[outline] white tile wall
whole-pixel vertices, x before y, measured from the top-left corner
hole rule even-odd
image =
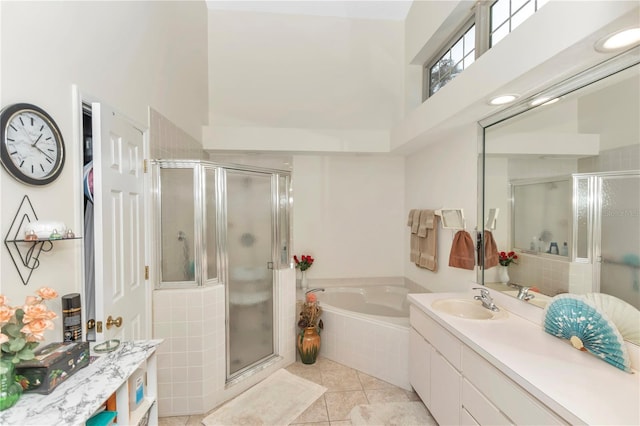
[[[205,413],[221,403],[231,398],[274,371],[295,361],[296,312],[295,307],[295,271],[290,269],[278,271],[276,280],[279,335],[277,339],[279,359],[268,368],[238,384],[226,387],[225,292],[223,285],[190,289],[166,289],[153,291],[153,323],[154,337],[166,340],[158,350],[158,408],[160,417],[199,414]]]
[[[518,263],[508,267],[509,271],[510,281],[525,286],[535,286],[539,288],[542,293],[552,296],[561,293],[569,292],[569,286],[583,286],[583,281],[586,277],[582,275],[570,273],[575,264],[559,258],[557,259],[545,256],[530,255],[525,253],[519,253]]]
[[[202,144],[170,121],[157,111],[150,107],[150,144],[149,142],[151,159],[209,159],[208,155],[202,148]]]

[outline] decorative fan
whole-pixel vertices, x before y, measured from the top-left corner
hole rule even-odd
[[[630,359],[625,343],[615,324],[602,311],[583,296],[567,294],[562,294],[554,297],[546,306],[543,313],[543,325],[546,332],[557,337],[568,339],[575,348],[592,353],[612,365],[626,372],[631,372]]]
[[[618,330],[624,339],[636,343],[640,343],[640,311],[630,304],[614,296],[602,293],[589,293],[584,295],[586,299],[606,314],[616,326]]]

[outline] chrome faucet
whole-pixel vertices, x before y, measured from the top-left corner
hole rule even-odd
[[[474,296],[474,299],[482,302],[482,306],[486,308],[495,312],[499,312],[499,308],[495,305],[488,289],[484,288],[472,288],[480,291],[480,295]]]
[[[514,283],[509,284],[509,285],[518,289],[517,299],[521,300],[528,301],[536,297],[535,296],[535,295],[529,293],[530,287],[526,286],[519,285]]]
[[[323,292],[326,290],[323,288],[313,288],[315,289],[311,289],[305,292],[305,296],[307,294],[321,291]]]

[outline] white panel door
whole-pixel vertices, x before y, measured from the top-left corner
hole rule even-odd
[[[144,153],[144,133],[104,104],[92,103],[95,222],[96,323],[102,321],[102,333],[97,326],[96,342],[115,338],[122,340],[146,339],[151,337],[148,333],[148,293],[144,270],[145,254],[143,217],[144,211]],[[118,318],[123,319],[118,327]]]

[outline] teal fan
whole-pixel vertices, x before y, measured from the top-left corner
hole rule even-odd
[[[627,348],[621,335],[614,324],[602,310],[582,296],[569,294],[562,294],[554,297],[546,306],[543,313],[543,325],[546,332],[560,338],[568,339],[575,348],[592,353],[608,363],[626,372],[632,372]]]

